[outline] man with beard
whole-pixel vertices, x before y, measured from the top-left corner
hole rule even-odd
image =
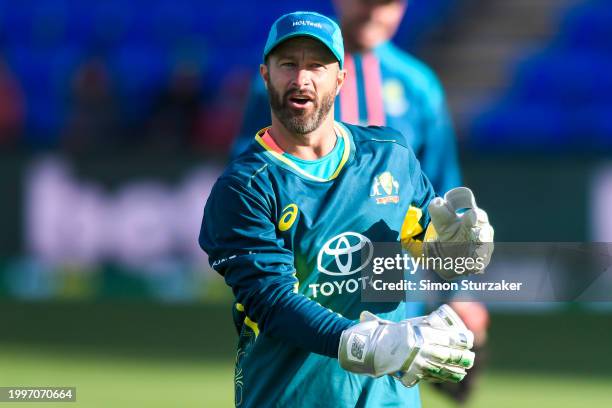
[[[442,194],[461,185],[461,175],[457,155],[456,140],[443,89],[434,72],[424,63],[395,45],[391,42],[409,5],[407,0],[333,0],[344,39],[344,69],[348,72],[347,80],[336,99],[334,114],[337,121],[361,125],[388,126],[401,132],[419,160],[421,167],[437,193]],[[271,122],[266,85],[259,77],[252,81],[241,129],[233,145],[231,155],[234,159],[251,143],[256,132]],[[485,348],[489,317],[485,306],[476,302],[454,302],[450,304],[475,334],[477,347]],[[456,384],[442,384],[437,387],[448,392],[454,399],[463,402],[469,396],[475,376],[471,375],[469,380]],[[424,304],[410,301],[406,306],[406,317],[413,317],[424,313]]]
[[[360,271],[367,267],[374,242],[401,242],[411,249],[420,244],[430,256],[449,256],[442,243],[461,243],[454,255],[490,260],[493,232],[485,212],[477,208],[471,191],[463,187],[451,191],[444,198],[437,197],[402,134],[388,127],[362,127],[334,121],[334,100],[345,82],[343,42],[339,27],[332,20],[314,12],[297,12],[281,16],[270,29],[260,73],[268,91],[271,110],[271,125],[259,131],[247,150],[232,162],[213,187],[205,208],[199,243],[208,254],[211,266],[223,276],[235,295],[240,331],[235,374],[235,404],[241,407],[307,407],[346,406],[359,407],[420,406],[417,383],[421,380],[460,382],[473,362],[473,335],[446,304],[428,316],[406,320],[402,302],[362,303]],[[435,270],[445,278],[457,277],[454,271]]]

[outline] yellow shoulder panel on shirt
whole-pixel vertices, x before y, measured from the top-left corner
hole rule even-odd
[[[422,209],[412,206],[410,206],[406,214],[401,228],[400,239],[402,247],[410,252],[412,256],[417,257],[422,256],[422,242],[414,238],[415,237],[423,232],[423,229],[420,223],[422,216]]]

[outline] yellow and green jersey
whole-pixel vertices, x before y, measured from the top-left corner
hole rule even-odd
[[[318,163],[300,163],[278,148],[265,129],[258,133],[245,152],[233,161],[216,183],[206,204],[200,237],[200,246],[208,253],[211,266],[223,276],[236,297],[235,314],[240,330],[235,379],[236,405],[240,407],[326,407],[330,406],[383,407],[420,407],[418,388],[407,389],[389,375],[375,379],[347,372],[340,368],[336,358],[341,332],[354,323],[364,309],[396,322],[405,319],[404,303],[362,303],[360,290],[367,284],[360,272],[370,263],[374,242],[397,242],[410,207],[421,209],[420,230],[424,230],[429,221],[426,207],[435,194],[412,150],[401,133],[387,127],[363,127],[336,122],[337,146]]]

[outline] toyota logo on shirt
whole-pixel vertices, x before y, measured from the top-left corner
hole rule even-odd
[[[365,268],[371,261],[373,254],[373,243],[365,236],[355,232],[344,232],[328,240],[318,254],[317,261],[317,266],[319,271],[326,274],[336,276],[346,276],[354,274]]]

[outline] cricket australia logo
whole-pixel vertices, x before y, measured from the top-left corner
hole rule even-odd
[[[354,274],[365,268],[371,261],[373,254],[373,244],[367,237],[355,232],[345,232],[328,240],[321,249],[318,254],[317,261],[317,266],[319,271],[326,274],[336,276],[345,276]]]
[[[385,171],[374,178],[370,196],[376,198],[376,204],[398,203],[400,199],[399,194],[399,183],[395,180],[393,176],[389,171]]]

